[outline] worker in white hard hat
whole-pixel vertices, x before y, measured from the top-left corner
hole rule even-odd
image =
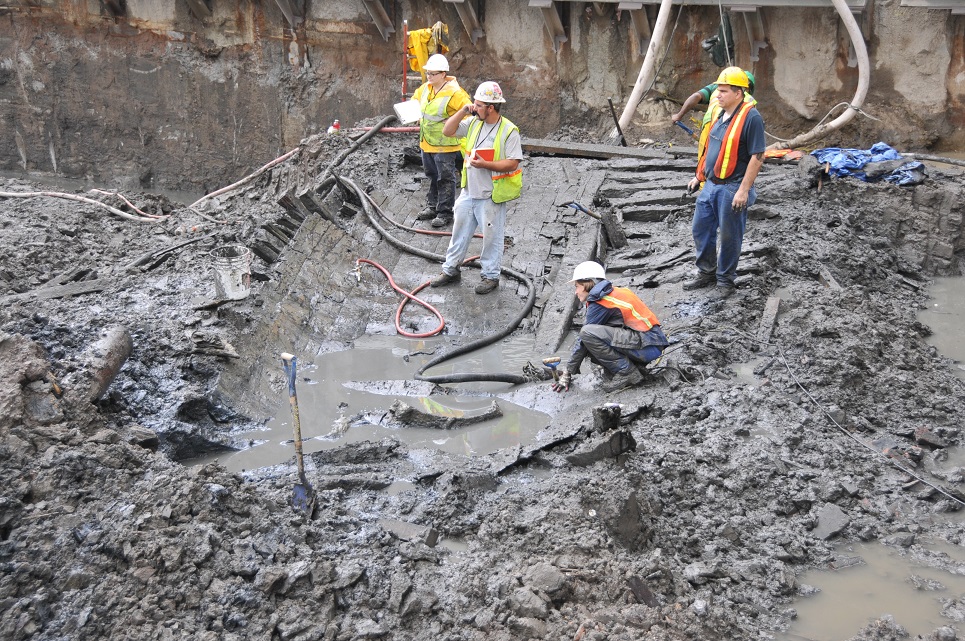
[[[522,185],[522,170],[519,164],[523,158],[519,128],[499,112],[506,100],[497,82],[488,81],[480,84],[475,93],[473,102],[448,119],[443,130],[444,135],[462,138],[464,161],[461,180],[461,190],[454,207],[455,218],[453,232],[442,269],[442,274],[430,283],[434,288],[459,281],[461,264],[467,255],[470,242],[478,227],[483,232],[483,246],[480,259],[482,279],[475,289],[476,294],[485,295],[498,288],[504,242],[505,225],[508,203],[520,196]]]
[[[449,62],[443,54],[431,55],[423,66],[427,81],[414,92],[412,99],[418,101],[421,109],[420,128],[420,145],[424,170],[429,182],[425,208],[417,215],[417,220],[430,220],[433,227],[444,227],[452,222],[458,172],[457,166],[461,155],[460,139],[443,134],[444,125],[449,118],[471,103],[468,93],[461,88],[456,78],[449,74]]]
[[[615,392],[640,383],[644,377],[639,368],[657,359],[669,343],[655,314],[629,289],[615,286],[606,278],[604,266],[594,261],[587,261],[575,266],[572,281],[576,297],[585,305],[586,317],[568,362],[562,369],[552,388],[559,392],[568,391],[573,374],[579,373],[582,362],[588,357],[604,369],[604,392]]]

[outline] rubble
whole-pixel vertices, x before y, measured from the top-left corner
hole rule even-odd
[[[215,463],[187,466],[177,462],[212,450],[248,446],[237,435],[262,423],[269,404],[286,399],[280,373],[263,375],[271,389],[243,388],[271,352],[269,333],[317,351],[341,349],[366,330],[368,316],[352,316],[362,304],[387,318],[393,307],[360,286],[347,268],[358,245],[384,246],[342,190],[318,193],[315,179],[347,143],[322,140],[308,144],[311,159],[262,177],[237,194],[219,196],[211,214],[234,216],[220,225],[155,196],[126,194],[176,214],[151,225],[107,217],[87,205],[36,199],[0,200],[0,295],[6,300],[0,318],[0,564],[0,636],[6,639],[106,638],[291,639],[614,639],[766,638],[789,625],[803,572],[835,562],[837,542],[875,539],[924,557],[923,539],[965,546],[960,469],[929,453],[961,445],[965,388],[946,359],[929,347],[914,312],[924,304],[928,277],[960,273],[965,181],[944,173],[913,189],[834,180],[817,193],[808,176],[789,166],[767,167],[759,180],[761,206],[777,215],[751,221],[738,294],[724,304],[710,304],[678,287],[688,270],[689,208],[658,191],[660,220],[622,217],[630,245],[613,277],[658,301],[676,348],[641,386],[604,399],[593,374],[583,373],[566,395],[555,395],[545,381],[494,396],[530,402],[553,415],[544,442],[477,458],[407,447],[396,438],[308,454],[318,506],[312,519],[288,504],[296,477],[292,462],[238,474]],[[207,252],[227,243],[258,244],[250,298],[211,307]],[[363,149],[338,168],[372,191],[406,203],[418,171],[390,164],[384,180],[377,171],[384,159]],[[86,350],[115,326],[129,332],[130,355],[106,365],[112,379],[92,393],[67,384],[93,369]],[[500,292],[506,305],[450,312],[456,342],[515,313],[517,291]],[[542,241],[562,264],[574,258],[565,238],[599,223],[572,211]],[[94,289],[42,300],[21,296],[47,287],[78,265],[89,270],[79,284],[113,273]],[[527,160],[531,189],[554,187],[569,199],[589,183],[539,183],[542,157]],[[887,616],[857,632],[855,639],[899,639],[900,626]],[[608,172],[634,172],[630,161],[579,161],[604,186]],[[284,197],[294,188],[281,176],[296,177],[318,211],[303,212]],[[555,316],[551,273],[539,265],[544,320]],[[756,358],[755,386],[736,380],[731,366]],[[535,212],[515,233],[535,239],[544,212]],[[399,259],[412,281],[434,268]],[[556,335],[533,319],[516,331]],[[157,261],[138,260],[159,247],[177,247]],[[951,623],[934,631],[934,639],[955,638]],[[5,179],[3,190],[30,189],[23,180]],[[622,411],[597,410],[604,401],[622,403]],[[447,539],[465,541],[465,550],[436,544]],[[940,566],[959,572],[961,563],[947,557]],[[958,601],[948,601],[949,618],[958,621]],[[403,492],[388,491],[400,479],[412,485]],[[909,471],[939,488],[912,483]],[[611,200],[610,207],[647,208]],[[211,237],[183,245],[195,233]]]

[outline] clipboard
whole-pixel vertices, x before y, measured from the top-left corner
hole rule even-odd
[[[393,108],[398,119],[403,124],[408,124],[420,120],[421,116],[421,108],[420,103],[416,100],[410,100],[394,104]]]
[[[474,150],[474,155],[483,160],[491,162],[494,161],[495,156],[495,152],[494,148],[478,148]]]

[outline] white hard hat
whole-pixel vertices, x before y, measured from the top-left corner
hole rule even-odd
[[[474,96],[474,100],[478,100],[487,103],[506,103],[500,86],[495,82],[491,81],[487,81],[480,84],[477,89]]]
[[[423,66],[423,70],[428,71],[436,71],[449,72],[449,63],[446,57],[441,54],[434,54],[428,58],[427,62]]]
[[[604,267],[600,263],[593,261],[585,261],[576,266],[573,273],[573,278],[568,282],[573,282],[581,280],[602,279],[606,279]]]

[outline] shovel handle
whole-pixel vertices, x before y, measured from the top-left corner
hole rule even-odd
[[[676,120],[674,124],[678,126],[691,136],[694,136],[695,134],[693,130],[681,122]]]
[[[304,469],[301,430],[295,385],[297,364],[297,359],[294,355],[287,353],[282,353],[281,357],[286,375],[289,391],[289,398],[293,418],[294,440],[296,455],[296,461],[300,479],[304,483],[305,476]]]

